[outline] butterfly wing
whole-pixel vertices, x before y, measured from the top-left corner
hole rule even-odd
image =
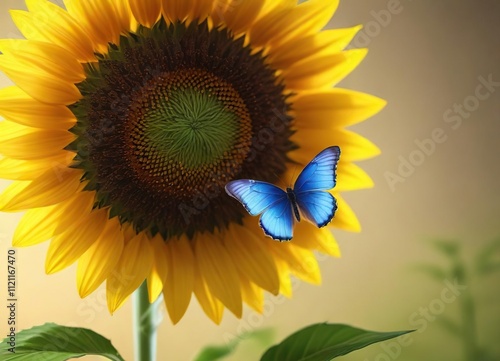
[[[231,196],[239,201],[243,205],[250,215],[254,216],[259,214],[277,202],[287,198],[286,192],[270,183],[246,179],[242,179],[229,182],[225,187],[227,193]]]
[[[336,169],[340,154],[340,149],[337,145],[327,148],[321,152],[308,164],[300,174],[295,183],[294,188],[295,193],[317,190],[328,190],[334,188],[336,181]]]
[[[336,199],[329,193],[324,191],[311,191],[307,192],[303,192],[296,195],[296,198],[299,209],[305,219],[306,219],[320,228],[326,226],[334,217],[337,207]]]
[[[340,147],[334,146],[325,149],[316,156],[304,169],[299,176],[295,184],[294,192],[299,209],[304,217],[309,221],[318,227],[322,227],[328,224],[334,217],[337,207],[336,199],[329,193],[324,191],[334,188],[336,181],[336,169],[340,154]]]
[[[292,207],[289,200],[285,195],[285,198],[275,203],[264,212],[261,217],[259,223],[265,234],[276,240],[285,241],[291,240],[293,236],[293,230],[294,220],[292,212]]]
[[[293,235],[293,216],[290,202],[285,191],[269,183],[245,179],[230,181],[225,188],[227,193],[236,199],[243,205],[250,215],[254,216],[263,213],[260,220],[260,225],[266,235],[278,240],[282,241],[291,239]]]

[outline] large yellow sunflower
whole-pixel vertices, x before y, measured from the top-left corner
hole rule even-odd
[[[106,281],[109,311],[114,312],[145,279],[152,302],[163,292],[170,318],[175,324],[182,318],[194,293],[205,313],[219,324],[225,307],[240,318],[243,302],[262,312],[264,291],[291,296],[291,275],[318,285],[321,277],[313,250],[339,257],[339,250],[330,230],[300,222],[290,243],[279,243],[265,237],[255,218],[248,216],[242,206],[224,192],[224,185],[233,179],[248,178],[271,182],[290,182],[294,172],[327,146],[338,145],[343,149],[335,192],[339,207],[332,226],[354,231],[360,230],[356,217],[337,192],[372,187],[372,180],[352,162],[378,155],[378,148],[362,137],[344,128],[377,113],[386,103],[376,97],[332,87],[353,70],[366,55],[366,49],[343,50],[360,28],[322,30],[337,8],[336,0],[310,0],[304,2],[277,0],[64,0],[65,9],[45,0],[26,0],[28,11],[12,10],[12,18],[27,40],[0,40],[0,68],[16,85],[0,90],[0,141],[0,177],[15,180],[0,197],[0,210],[7,212],[27,210],[14,233],[13,246],[23,247],[50,240],[46,263],[47,274],[57,272],[77,261],[78,292],[84,298]]]

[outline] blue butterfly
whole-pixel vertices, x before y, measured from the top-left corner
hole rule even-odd
[[[303,170],[298,177],[294,185],[294,189],[289,188],[285,191],[270,183],[247,179],[236,180],[228,183],[225,188],[227,193],[239,201],[252,216],[261,214],[260,225],[266,235],[276,240],[285,241],[291,240],[293,236],[294,217],[298,222],[302,217],[319,227],[324,227],[333,219],[337,206],[336,199],[329,193],[324,191],[334,188],[336,183],[336,169],[340,154],[340,147],[332,146],[319,153]]]

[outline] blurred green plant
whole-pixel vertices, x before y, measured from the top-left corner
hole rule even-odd
[[[478,278],[484,278],[500,271],[500,237],[490,242],[472,257],[472,262],[466,262],[465,251],[461,242],[454,240],[437,240],[431,241],[432,247],[447,259],[447,265],[443,266],[432,263],[419,264],[417,268],[439,282],[448,279],[456,280],[458,284],[464,284],[468,285],[459,299],[460,317],[456,320],[442,314],[437,321],[448,332],[458,338],[462,342],[465,361],[500,361],[500,355],[495,355],[485,346],[481,346],[478,340],[476,311],[477,307],[477,300],[475,299],[472,286]]]
[[[272,343],[275,336],[275,331],[271,327],[250,332],[247,332],[240,336],[223,345],[211,345],[206,347],[195,357],[194,361],[215,361],[223,359],[234,352],[240,343],[247,341],[256,341],[265,347],[269,347]]]

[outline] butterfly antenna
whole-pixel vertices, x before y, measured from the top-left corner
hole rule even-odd
[[[286,186],[283,181],[282,177],[280,176],[275,172],[273,172],[273,174],[276,178],[276,182],[274,183],[278,183],[282,188],[286,188]]]
[[[295,165],[293,169],[292,178],[289,183],[291,186],[296,178],[297,169],[297,165]]]

